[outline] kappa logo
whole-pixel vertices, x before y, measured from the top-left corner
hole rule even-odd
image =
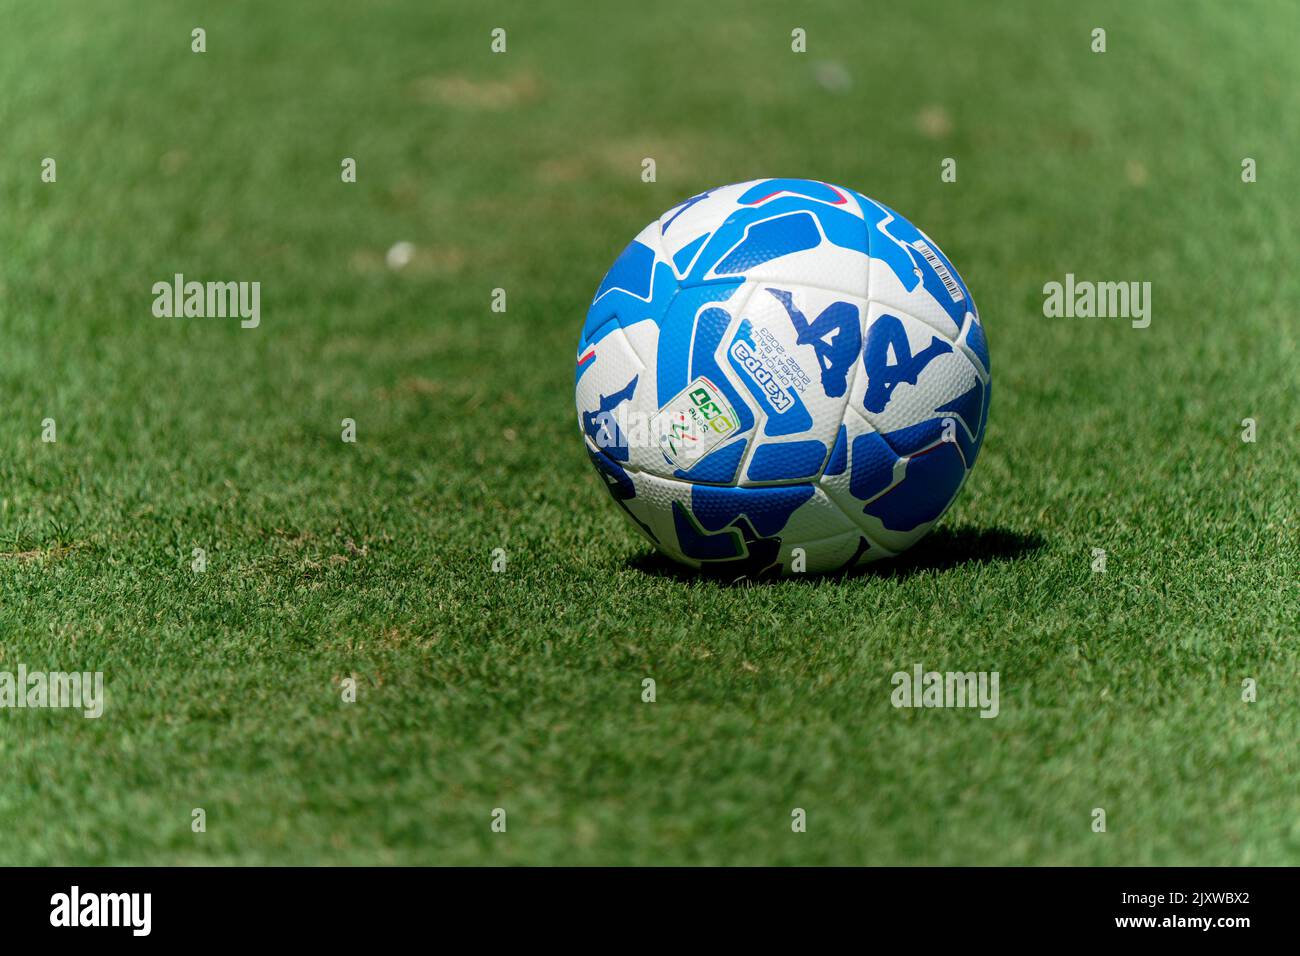
[[[801,345],[809,345],[814,349],[821,371],[822,386],[828,398],[844,396],[847,385],[847,375],[861,351],[861,333],[858,307],[848,302],[838,301],[825,308],[815,319],[811,321],[795,306],[791,292],[770,288],[768,292],[782,303],[797,334],[797,342]]]
[[[753,380],[761,389],[776,412],[780,413],[789,409],[793,404],[793,399],[781,385],[759,355],[754,352],[745,340],[738,338],[732,343],[730,354],[750,375]]]

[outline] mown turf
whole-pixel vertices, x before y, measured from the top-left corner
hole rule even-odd
[[[103,670],[110,700],[99,721],[62,711],[0,710],[0,863],[857,863],[1284,864],[1300,860],[1297,527],[1297,173],[1300,21],[1291,3],[758,4],[140,3],[5,2],[0,5],[0,395],[0,668]],[[584,458],[571,404],[573,348],[591,293],[618,250],[665,207],[714,184],[777,175],[843,181],[901,210],[940,242],[972,286],[990,335],[996,396],[980,465],[940,529],[901,562],[846,579],[735,586],[674,574],[633,537]],[[262,324],[153,318],[151,285],[173,275],[263,283]],[[1082,279],[1152,282],[1152,325],[1043,317],[1041,286],[1070,272]],[[914,666],[1001,673],[1001,714],[892,708],[890,675]],[[412,263],[392,272],[384,254],[398,240],[415,244]],[[508,53],[489,53],[491,28],[508,29]],[[339,182],[342,157],[358,159],[358,183]],[[808,30],[808,54],[790,52],[792,28]],[[193,27],[207,29],[207,54],[189,52]],[[940,182],[942,158],[958,159],[958,182]],[[1259,182],[1241,182],[1242,157],[1257,159]],[[1095,26],[1108,29],[1108,52],[1089,51]],[[357,703],[341,701],[340,680],[359,680]],[[657,183],[640,181],[642,158],[657,159]],[[57,183],[39,181],[45,156],[57,159]],[[807,833],[790,832],[794,807],[807,810]],[[1239,439],[1245,417],[1258,420],[1258,442]],[[341,419],[356,420],[358,442],[341,442]],[[507,810],[507,833],[490,832],[495,807]],[[489,310],[494,288],[507,289],[507,312]],[[42,419],[56,419],[57,443],[41,442]]]

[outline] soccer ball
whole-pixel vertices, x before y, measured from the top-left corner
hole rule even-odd
[[[905,218],[854,190],[813,180],[771,179],[726,186],[689,198],[646,227],[616,260],[596,292],[578,343],[575,392],[579,422],[590,458],[622,511],[661,552],[684,565],[746,576],[842,570],[897,554],[922,538],[952,503],[978,455],[987,421],[991,378],[985,333],[970,293],[939,247]]]

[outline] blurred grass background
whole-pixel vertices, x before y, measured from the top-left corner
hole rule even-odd
[[[104,670],[110,701],[97,722],[63,711],[0,711],[0,863],[844,863],[1286,864],[1300,859],[1297,529],[1297,172],[1300,16],[1292,3],[758,3],[131,3],[0,1],[0,55],[0,668]],[[789,174],[842,182],[897,208],[938,240],[972,287],[990,335],[996,394],[981,462],[941,529],[901,563],[851,578],[732,588],[664,573],[603,494],[575,433],[571,393],[575,338],[598,279],[636,230],[676,202],[718,183]],[[1002,715],[892,709],[889,676],[920,661],[928,669],[1001,671]],[[1080,279],[1152,281],[1154,321],[1044,319],[1041,287],[1070,271]],[[262,282],[262,323],[152,317],[152,284],[179,272],[191,279]],[[414,244],[413,261],[395,272],[384,255],[399,240]],[[790,833],[791,808],[808,810],[808,833]],[[338,682],[353,674],[359,701],[342,704]],[[492,808],[508,810],[508,833],[489,832]],[[492,28],[508,30],[508,52],[489,52]],[[939,181],[942,158],[957,158],[958,182]],[[1091,833],[1092,808],[1106,808],[1109,833]],[[1242,157],[1258,160],[1259,182],[1241,182]],[[1090,573],[1094,547],[1109,551],[1107,574]],[[1260,422],[1257,444],[1238,438],[1246,416]],[[792,28],[807,30],[808,53],[790,52]],[[340,182],[342,158],[357,159],[358,182]],[[356,419],[358,443],[340,442],[341,419]],[[640,703],[645,676],[658,681],[658,703]],[[1240,702],[1245,677],[1259,681],[1259,702]],[[190,832],[192,808],[207,810],[207,833]],[[657,183],[640,181],[642,158],[657,160]],[[194,547],[209,552],[205,574],[189,570]],[[193,28],[206,29],[207,53],[189,51]],[[40,182],[43,158],[57,160],[57,183]],[[58,443],[40,442],[44,418],[57,420]],[[1089,51],[1096,26],[1107,29],[1107,53]],[[508,312],[489,311],[496,287],[508,290]],[[507,549],[507,572],[489,572],[496,547]]]

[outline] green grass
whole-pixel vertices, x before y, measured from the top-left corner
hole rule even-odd
[[[64,711],[0,710],[0,863],[1283,864],[1300,861],[1300,603],[1297,484],[1298,18],[1290,3],[1141,3],[710,4],[140,3],[2,2],[0,46],[0,668],[103,670],[110,698],[99,721]],[[941,243],[972,287],[990,335],[996,395],[981,462],[940,529],[905,560],[849,578],[735,586],[669,573],[625,525],[583,455],[572,408],[573,347],[593,289],[615,255],[646,221],[703,187],[769,175],[811,176],[854,186],[904,212]],[[172,275],[262,282],[262,324],[153,318],[150,287]],[[892,708],[890,674],[919,662],[931,670],[999,670],[1002,714]],[[1043,318],[1041,287],[1064,277],[1153,282],[1153,324]],[[817,61],[842,64],[852,87],[827,93],[813,79]],[[383,255],[399,239],[418,247],[411,266],[393,273]],[[508,28],[508,54],[489,54],[489,30]],[[1108,29],[1108,53],[1089,52],[1092,27]],[[342,157],[358,159],[359,182],[340,183]],[[941,158],[958,159],[958,182],[939,182]],[[793,27],[808,30],[808,54],[789,52]],[[192,27],[206,28],[208,53],[190,53]],[[339,680],[357,678],[358,702],[341,702]],[[1240,182],[1244,156],[1258,160],[1259,182]],[[57,159],[58,183],[39,181],[45,156]],[[1091,573],[1092,548],[1108,550],[1107,573]],[[1258,442],[1239,440],[1244,417],[1258,419]],[[508,810],[508,832],[489,831],[494,807]],[[356,419],[358,442],[340,442],[341,419]],[[1092,808],[1106,808],[1108,833],[1091,832]],[[808,832],[791,833],[793,807],[808,811]],[[658,160],[658,182],[640,182],[645,156]],[[508,289],[508,312],[489,311],[496,287]],[[39,440],[44,418],[57,420],[57,444]],[[207,810],[207,833],[190,832],[194,807]],[[207,572],[190,570],[192,548],[207,549]],[[657,703],[641,703],[643,678],[657,681]],[[1241,702],[1246,677],[1258,681],[1258,702]]]

